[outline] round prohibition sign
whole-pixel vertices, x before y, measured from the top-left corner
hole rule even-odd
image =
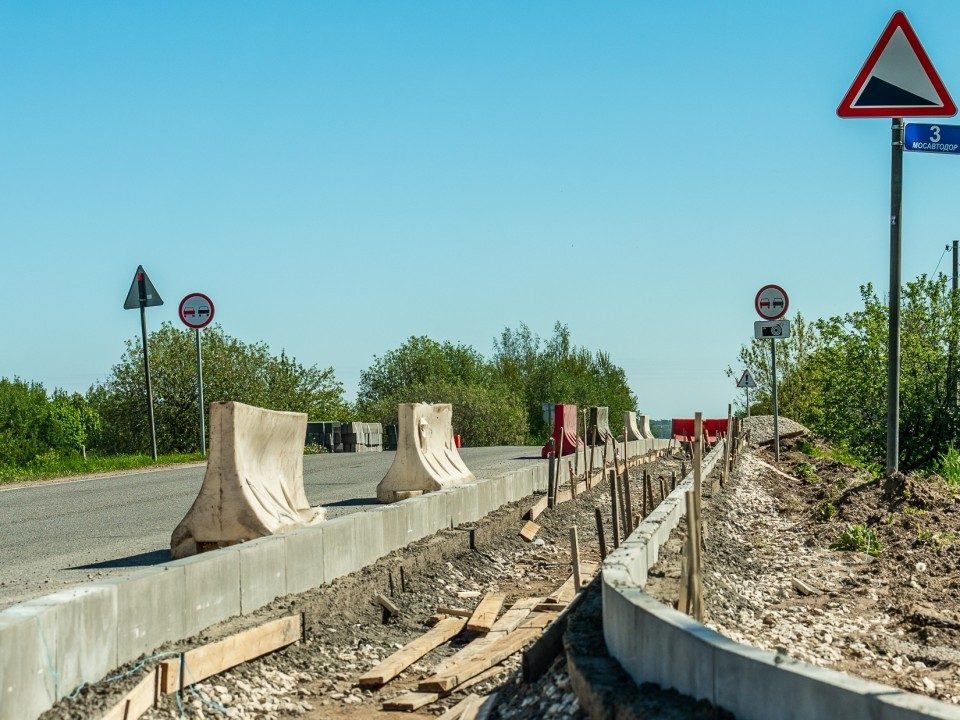
[[[192,293],[183,298],[179,306],[178,314],[182,322],[189,327],[195,329],[200,329],[206,326],[212,322],[214,315],[214,305],[208,296],[201,293]]]
[[[760,317],[766,320],[775,320],[781,318],[786,314],[789,304],[788,296],[784,290],[778,285],[770,284],[761,288],[758,292],[755,299],[755,308]]]

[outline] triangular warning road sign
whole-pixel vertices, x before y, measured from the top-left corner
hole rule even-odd
[[[753,388],[757,387],[756,383],[753,378],[748,369],[745,369],[740,379],[738,380],[737,385],[738,388]]]
[[[836,113],[841,117],[946,117],[955,115],[958,110],[903,12],[899,11],[894,14],[838,108]]]
[[[138,266],[131,286],[124,304],[124,309],[136,309],[141,307],[141,300],[143,300],[143,307],[150,307],[163,305],[163,301],[142,266]]]

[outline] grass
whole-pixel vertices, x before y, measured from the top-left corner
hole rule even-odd
[[[796,444],[796,449],[804,454],[814,458],[820,457],[832,459],[842,464],[858,467],[868,472],[875,478],[881,477],[884,468],[877,463],[864,458],[848,448],[839,446],[828,449],[822,449],[807,441],[801,441]],[[958,483],[960,483],[960,456],[958,456],[957,470],[958,474]]]
[[[821,480],[817,474],[816,468],[813,464],[806,462],[800,462],[795,466],[794,471],[796,476],[803,481],[812,484],[819,483]]]
[[[162,465],[179,464],[200,461],[204,459],[199,453],[176,453],[159,456],[155,463],[149,455],[121,455],[102,457],[90,455],[85,461],[81,456],[62,458],[43,456],[35,461],[28,467],[0,467],[0,484],[77,476],[95,473],[114,472]]]
[[[937,469],[938,472],[954,490],[960,489],[960,452],[955,448],[950,446],[945,453],[940,454]]]
[[[861,552],[876,557],[883,549],[878,540],[875,532],[863,525],[850,525],[838,533],[834,542],[829,545],[830,549]]]

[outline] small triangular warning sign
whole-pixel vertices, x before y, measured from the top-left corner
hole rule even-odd
[[[737,385],[738,388],[753,388],[757,387],[756,383],[753,378],[748,369],[745,369],[740,379],[738,380]]]
[[[946,117],[956,115],[957,108],[903,12],[899,11],[894,14],[838,108],[836,113],[841,117]]]
[[[138,266],[131,286],[124,304],[124,309],[136,309],[141,307],[141,302],[144,307],[158,306],[163,305],[163,301],[152,282],[147,275],[142,266]]]

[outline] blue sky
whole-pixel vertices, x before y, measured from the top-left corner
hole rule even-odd
[[[737,392],[723,371],[752,334],[754,295],[763,284],[778,283],[790,294],[790,310],[814,318],[855,310],[862,282],[888,288],[889,122],[883,119],[841,120],[835,110],[895,9],[904,10],[955,100],[960,100],[959,4],[948,2],[625,2],[275,2],[6,2],[0,5],[0,226],[5,270],[0,288],[0,373],[81,392],[106,375],[139,330],[138,312],[121,309],[137,264],[143,265],[167,304],[148,312],[149,327],[176,320],[179,300],[191,291],[211,295],[224,331],[247,342],[262,340],[309,365],[332,366],[352,398],[362,369],[413,334],[466,343],[488,355],[501,329],[525,323],[544,338],[559,319],[577,344],[606,349],[625,370],[643,411],[656,417],[723,414]],[[933,272],[946,244],[959,237],[960,159],[908,153],[905,157],[903,277]]]

